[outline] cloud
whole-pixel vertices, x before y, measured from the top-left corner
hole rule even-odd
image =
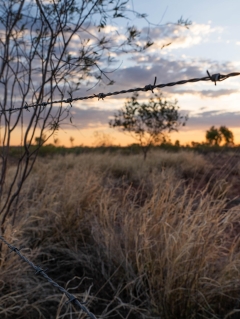
[[[207,76],[206,70],[208,69],[211,75],[217,73],[226,74],[230,73],[234,69],[232,62],[226,62],[220,63],[215,61],[204,59],[186,59],[172,60],[154,55],[146,55],[142,62],[142,56],[138,56],[135,60],[133,57],[130,61],[134,64],[121,69],[120,69],[109,75],[115,82],[113,86],[97,87],[89,92],[94,93],[101,92],[105,93],[111,91],[119,91],[139,87],[143,87],[148,84],[153,84],[155,75],[157,78],[157,84],[163,84],[196,78],[201,78]],[[179,85],[169,87],[164,87],[163,92],[168,92],[182,94],[190,93],[194,95],[199,94],[203,97],[215,97],[234,93],[238,90],[230,89],[223,89],[219,90],[219,88],[214,86],[212,90],[204,90],[199,91],[199,86],[196,90],[185,89],[181,90]],[[82,86],[82,93],[84,94],[89,86],[87,87]],[[122,94],[113,98],[122,98]],[[186,84],[185,86],[192,85],[193,84]],[[203,84],[204,82],[198,82]],[[210,86],[213,83],[209,83]]]
[[[114,115],[115,110],[101,110],[95,107],[91,107],[87,109],[74,108],[73,121],[74,124],[75,122],[77,126],[78,124],[79,129],[89,128],[93,126],[106,125],[108,125],[109,118]]]
[[[208,97],[212,98],[216,98],[227,95],[227,96],[232,94],[237,93],[240,91],[236,89],[219,89],[217,90],[203,90],[199,91],[189,90],[176,90],[175,93],[177,93],[181,95],[188,94],[201,96],[199,97],[203,98]]]
[[[209,41],[211,34],[220,34],[224,31],[222,27],[213,27],[209,24],[199,24],[193,23],[189,29],[183,26],[172,24],[150,28],[142,28],[142,34],[141,39],[145,39],[146,37],[150,37],[154,41],[154,45],[150,49],[151,52],[156,52],[168,43],[173,43],[165,48],[168,50],[191,47],[200,43]]]
[[[119,48],[117,54],[110,54],[114,58],[115,64],[109,65],[108,57],[102,57],[99,65],[106,70],[110,72],[114,70],[114,66],[119,67],[121,64],[120,58],[124,55],[131,62],[131,66],[127,63],[128,66],[114,73],[108,73],[109,77],[116,82],[114,90],[119,89],[127,84],[132,85],[138,84],[145,85],[153,82],[155,74],[158,76],[158,82],[164,83],[174,81],[173,74],[185,79],[188,77],[196,77],[200,74],[206,77],[206,70],[211,66],[212,71],[217,65],[217,72],[223,72],[223,65],[220,66],[216,61],[204,60],[202,59],[198,61],[193,59],[184,58],[181,62],[180,58],[176,61],[169,58],[164,58],[158,54],[162,46],[172,42],[167,48],[169,50],[188,47],[209,39],[210,34],[221,33],[223,29],[219,27],[214,28],[208,24],[194,24],[188,29],[182,26],[171,24],[162,26],[143,28],[140,30],[141,34],[138,45],[142,46],[149,39],[155,42],[152,46],[142,53],[127,54],[121,51],[120,43],[126,39],[123,28],[120,28],[121,35],[115,26],[109,26],[101,32],[111,39],[111,48]],[[69,46],[73,55],[79,46],[78,41],[79,42],[77,35]],[[92,86],[97,82],[92,76],[88,85],[88,88]],[[93,26],[90,25],[89,31],[94,34]],[[96,43],[92,42],[93,47]],[[81,88],[85,89],[84,84]],[[161,53],[165,53],[164,49]],[[230,66],[226,69],[230,70]],[[97,91],[91,91],[95,93]]]
[[[95,107],[89,107],[86,109],[75,107],[72,109],[70,109],[71,113],[69,115],[64,121],[60,123],[60,127],[67,129],[71,129],[73,123],[79,130],[84,129],[102,126],[108,126],[109,119],[113,116],[117,109],[108,110],[102,109],[101,110]],[[23,124],[26,128],[30,120],[33,113],[33,109],[29,107],[29,112],[25,111],[24,112],[23,120]],[[58,106],[54,106],[52,109],[51,114],[53,116],[58,112]],[[14,121],[18,113],[13,113],[12,117]],[[47,123],[50,123],[51,119],[50,117]],[[70,120],[70,116],[72,120],[72,124],[71,124]]]
[[[217,111],[209,111],[201,112],[194,116],[193,115],[192,117],[190,113],[189,119],[184,130],[186,131],[196,129],[200,129],[205,130],[209,128],[213,125],[216,126],[225,125],[230,128],[234,128],[239,127],[240,119],[240,112],[226,112],[219,110]]]
[[[204,111],[193,115],[185,110],[180,110],[181,115],[189,114],[189,119],[185,127],[180,130],[188,131],[200,129],[205,131],[205,130],[209,129],[212,125],[216,126],[225,125],[230,128],[234,128],[239,127],[240,119],[240,112],[226,112],[221,110],[213,111]],[[102,126],[108,127],[109,118],[113,116],[116,110],[100,110],[93,107],[86,110],[74,108],[76,112],[73,116],[73,123],[80,129],[91,129],[96,128]],[[69,123],[67,128],[71,128],[70,123]]]
[[[209,128],[213,125],[217,126],[224,125],[230,128],[239,127],[240,119],[240,112],[226,112],[222,110],[211,111],[203,111],[193,115],[186,110],[180,110],[180,114],[183,115],[189,114],[189,119],[185,127],[180,130],[189,131],[195,129],[205,130]],[[102,110],[92,107],[87,109],[83,109],[75,108],[74,113],[72,118],[73,124],[77,126],[78,129],[91,129],[104,126],[108,127],[109,120],[114,114],[117,110],[116,109],[108,110]],[[66,125],[63,127],[71,128],[70,120],[65,120]]]

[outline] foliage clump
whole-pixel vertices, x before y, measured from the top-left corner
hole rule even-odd
[[[234,137],[232,131],[230,130],[225,126],[220,126],[220,128],[219,129],[214,126],[212,126],[206,133],[206,139],[209,145],[214,146],[212,145],[219,146],[222,141],[224,141],[226,146],[229,146],[234,145]]]
[[[179,113],[179,108],[177,105],[178,101],[176,100],[173,102],[162,99],[162,94],[159,95],[155,94],[155,98],[151,98],[147,103],[139,103],[137,99],[139,94],[134,93],[132,97],[126,101],[124,107],[118,111],[118,113],[114,115],[114,119],[110,120],[109,123],[110,127],[118,127],[124,132],[130,133],[139,143],[144,155],[144,159],[146,159],[148,151],[152,145],[155,145],[163,140],[166,132],[170,133],[172,131],[178,131],[179,126],[183,125],[184,126],[187,120],[187,116],[181,116]]]

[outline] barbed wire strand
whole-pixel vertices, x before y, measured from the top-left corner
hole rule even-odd
[[[193,82],[204,81],[211,81],[215,83],[219,81],[222,81],[230,77],[239,76],[240,74],[239,72],[236,72],[225,75],[222,75],[219,73],[211,75],[207,69],[206,73],[207,71],[208,76],[201,78],[197,78],[185,80],[183,80],[176,82],[172,82],[165,84],[160,84],[156,85],[156,81],[157,79],[155,76],[154,85],[150,84],[145,86],[141,88],[135,88],[127,90],[123,90],[114,92],[94,94],[89,96],[80,97],[64,99],[65,100],[57,100],[55,101],[38,103],[29,105],[26,103],[24,107],[18,108],[11,108],[3,110],[0,111],[0,115],[1,115],[6,112],[14,112],[25,109],[29,111],[29,107],[30,108],[41,106],[47,106],[48,104],[65,103],[69,103],[72,107],[71,103],[75,101],[91,99],[96,98],[98,98],[98,100],[102,99],[102,100],[106,97],[116,95],[134,92],[143,91],[152,91],[152,93],[155,88],[172,87],[170,86],[180,85]]]
[[[75,296],[71,294],[66,290],[51,279],[45,272],[48,269],[43,270],[42,268],[35,265],[24,256],[20,253],[20,251],[22,248],[19,249],[10,244],[1,236],[0,235],[0,239],[11,249],[11,253],[13,251],[20,256],[21,259],[26,262],[36,271],[35,274],[38,275],[38,274],[44,277],[46,280],[60,291],[66,295],[69,300],[65,303],[67,304],[71,302],[72,303],[79,306],[89,317],[93,319],[97,319],[93,313],[92,313],[81,303],[79,301]]]

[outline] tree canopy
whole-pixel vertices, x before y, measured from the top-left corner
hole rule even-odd
[[[234,137],[232,131],[231,131],[225,126],[220,126],[220,128],[215,128],[217,127],[213,126],[206,132],[206,139],[209,145],[213,145],[217,146],[221,144],[222,141],[224,141],[224,144],[227,146],[233,145],[234,143]]]
[[[139,143],[144,154],[145,160],[149,150],[152,145],[160,142],[165,136],[166,132],[170,133],[172,131],[178,131],[178,127],[182,125],[184,126],[187,120],[187,117],[181,116],[178,111],[179,107],[177,105],[178,101],[176,100],[173,102],[162,99],[162,94],[159,95],[155,94],[155,97],[150,99],[147,103],[138,103],[138,95],[136,92],[131,98],[126,100],[124,107],[118,111],[118,113],[114,115],[114,119],[110,120],[109,123],[110,127],[117,127],[124,132],[126,132],[133,136]]]

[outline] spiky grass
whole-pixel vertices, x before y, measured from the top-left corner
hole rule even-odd
[[[202,192],[192,193],[183,178],[194,178],[195,174],[206,174],[210,167],[202,156],[185,153],[175,154],[159,153],[155,152],[144,162],[141,155],[125,156],[94,155],[68,156],[38,161],[22,192],[15,227],[11,226],[10,219],[5,238],[17,245],[21,244],[28,248],[25,253],[33,262],[49,268],[48,275],[68,289],[82,300],[85,299],[92,312],[101,317],[134,318],[222,318],[232,311],[236,311],[240,294],[239,269],[239,237],[237,231],[239,220],[236,208],[226,211],[224,194],[219,197],[206,187]],[[72,308],[71,304],[65,305],[61,295],[42,279],[38,277],[13,254],[3,247],[0,278],[4,284],[0,289],[0,303],[5,305],[5,310],[0,309],[2,316],[8,318],[69,318],[82,318],[83,314]]]

